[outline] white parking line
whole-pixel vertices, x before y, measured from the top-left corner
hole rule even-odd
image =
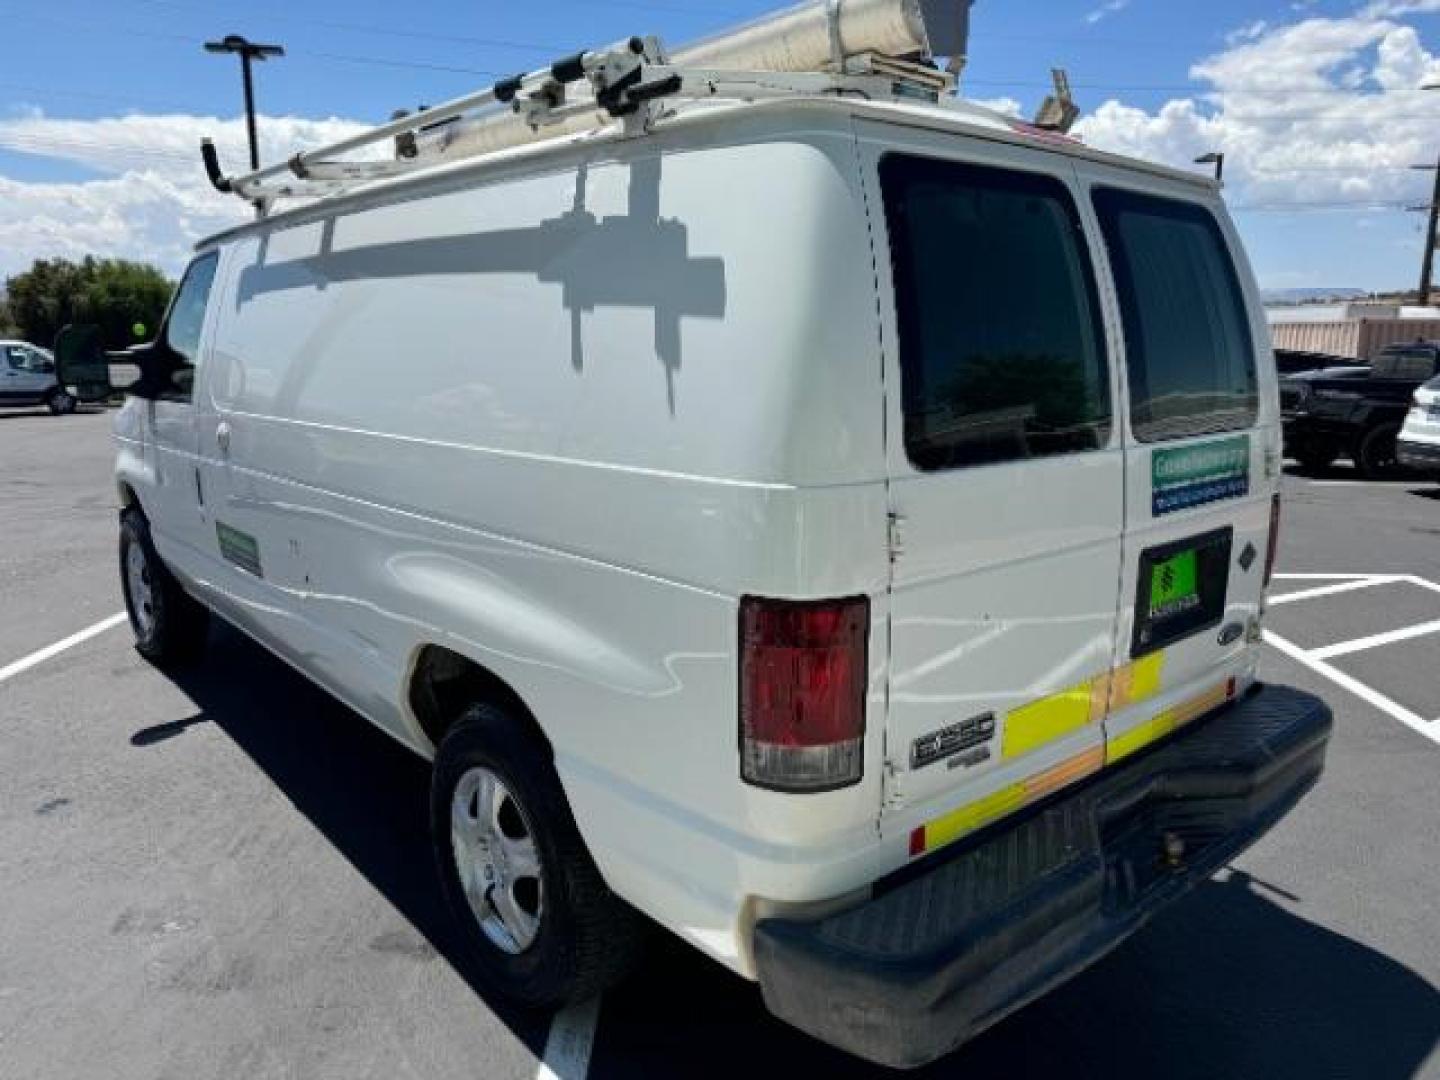
[[[1396,719],[1428,739],[1440,745],[1440,725],[1429,723],[1410,710],[1309,652],[1266,629],[1264,636],[1266,641],[1283,653]]]
[[[600,1006],[600,998],[593,999],[564,1009],[554,1016],[536,1080],[584,1080],[588,1071]]]
[[[1268,601],[1269,606],[1273,606],[1348,592],[1383,584],[1406,580],[1403,576],[1393,575],[1375,575],[1360,579],[1352,579],[1291,593],[1271,596]]]
[[[1317,659],[1323,660],[1346,655],[1389,644],[1396,643],[1440,632],[1440,620],[1439,620],[1374,635],[1310,650],[1309,655]]]
[[[1278,573],[1273,577],[1279,582],[1357,582],[1365,577],[1375,577],[1370,573]]]
[[[110,616],[80,631],[35,652],[0,669],[0,684],[37,665],[126,621],[127,617],[125,611]]]

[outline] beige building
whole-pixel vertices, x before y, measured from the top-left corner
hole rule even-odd
[[[1369,303],[1284,306],[1267,309],[1274,345],[1278,349],[1321,353],[1369,361],[1387,344],[1420,340],[1440,340],[1440,309]]]

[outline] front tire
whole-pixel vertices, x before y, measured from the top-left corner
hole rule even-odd
[[[459,924],[478,977],[489,989],[526,1007],[555,1008],[591,998],[623,978],[639,957],[645,932],[643,918],[608,888],[583,843],[546,747],[517,719],[492,705],[474,705],[446,733],[436,754],[431,797],[431,828],[437,870],[445,896]]]
[[[78,404],[76,398],[64,389],[57,387],[48,394],[45,403],[52,415],[59,416],[75,413]]]
[[[161,667],[179,666],[193,662],[203,653],[208,635],[209,611],[187,594],[156,553],[146,518],[136,507],[122,511],[120,525],[119,560],[122,589],[137,651],[147,660]]]

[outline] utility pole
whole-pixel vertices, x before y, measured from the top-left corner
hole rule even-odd
[[[1421,278],[1418,293],[1418,304],[1423,307],[1429,305],[1433,287],[1434,258],[1435,252],[1437,227],[1440,227],[1440,158],[1434,166],[1414,166],[1415,169],[1431,170],[1435,173],[1432,198],[1428,207],[1420,208],[1428,212],[1428,222],[1423,249]]]
[[[252,62],[258,60],[262,61],[273,56],[284,56],[283,46],[253,43],[242,36],[231,34],[219,41],[207,41],[204,46],[207,52],[218,54],[238,54],[241,61],[251,172],[260,169],[259,159],[252,72]]]

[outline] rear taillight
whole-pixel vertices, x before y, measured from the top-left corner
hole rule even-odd
[[[1268,588],[1274,572],[1278,548],[1281,513],[1281,497],[1278,493],[1273,496],[1270,518],[1264,577],[1264,585]]]
[[[791,602],[747,597],[740,607],[740,742],[742,778],[755,786],[790,792],[819,792],[857,783],[862,777],[867,681],[866,661],[870,611],[868,598],[820,602]]]

